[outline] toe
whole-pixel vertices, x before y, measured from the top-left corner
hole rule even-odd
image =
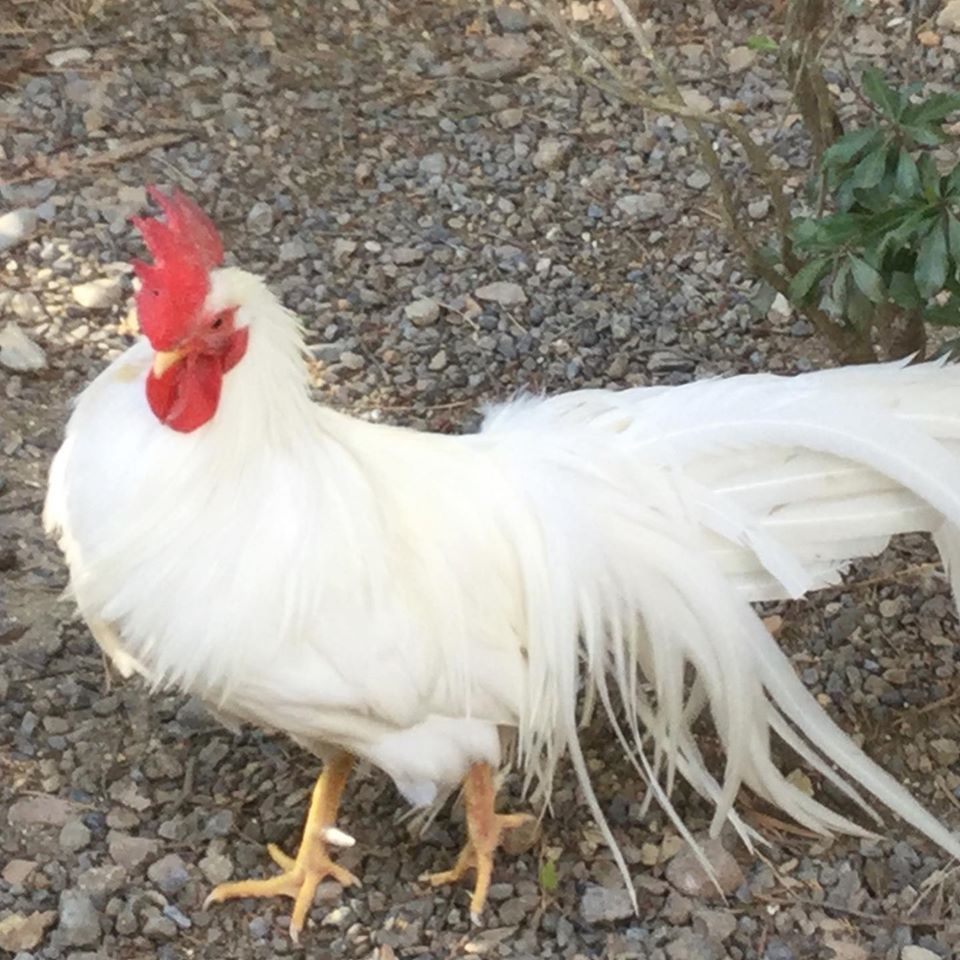
[[[334,863],[330,863],[324,872],[324,876],[329,876],[343,887],[360,886],[360,880],[348,870]]]
[[[267,851],[272,860],[285,872],[291,872],[296,866],[296,860],[284,853],[277,845],[271,843],[267,845]]]
[[[314,874],[308,874],[304,879],[296,897],[289,928],[291,937],[295,942],[299,943],[299,935],[305,924],[307,916],[313,904],[315,893],[322,875]]]
[[[234,899],[251,898],[266,898],[278,896],[296,896],[300,883],[300,879],[291,874],[282,875],[267,879],[254,879],[222,884],[214,888],[204,902],[204,909],[212,904]]]
[[[498,815],[497,819],[501,827],[508,830],[514,829],[536,822],[536,817],[528,813],[515,813],[511,814]]]
[[[419,877],[422,882],[426,882],[434,886],[438,886],[455,882],[460,879],[461,874],[454,870],[442,871],[444,872],[428,873],[423,874]]]

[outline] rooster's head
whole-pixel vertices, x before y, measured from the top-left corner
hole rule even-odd
[[[147,192],[165,213],[165,221],[141,216],[132,220],[143,236],[154,263],[134,262],[133,267],[142,284],[135,297],[140,327],[156,353],[147,381],[147,398],[153,412],[165,425],[182,432],[191,432],[210,420],[217,409],[223,376],[243,357],[248,345],[248,327],[238,319],[239,303],[226,302],[214,282],[223,262],[223,246],[215,226],[199,207],[178,189],[168,196],[151,186]]]

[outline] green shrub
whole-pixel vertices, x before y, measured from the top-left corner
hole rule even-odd
[[[863,91],[875,110],[872,124],[844,134],[824,152],[810,189],[820,195],[809,200],[824,212],[792,219],[788,236],[802,265],[790,279],[788,297],[799,310],[817,309],[889,357],[925,352],[925,325],[960,327],[960,161],[945,172],[938,169],[931,151],[948,140],[942,126],[949,115],[960,108],[960,94],[937,93],[917,101],[918,84],[897,91],[887,84],[879,70],[869,69],[863,74]]]

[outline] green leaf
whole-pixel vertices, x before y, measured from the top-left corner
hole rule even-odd
[[[864,330],[869,326],[873,318],[875,310],[872,301],[857,289],[852,289],[848,293],[844,314],[849,323],[859,330]]]
[[[939,198],[941,189],[940,180],[940,174],[936,164],[930,154],[925,154],[921,155],[918,162],[918,166],[925,196],[931,200]]]
[[[862,83],[864,92],[886,116],[892,119],[898,119],[902,107],[902,100],[899,94],[887,84],[881,71],[876,68],[869,68],[863,72]]]
[[[881,303],[886,297],[882,278],[876,269],[859,257],[850,256],[851,271],[854,282],[859,290],[873,303]]]
[[[824,257],[809,260],[794,276],[790,282],[788,293],[789,300],[797,305],[803,303],[808,297],[828,271],[831,265],[831,259]]]
[[[547,893],[552,893],[557,889],[558,883],[558,876],[555,862],[551,860],[545,860],[540,868],[539,877],[540,885],[542,890]]]
[[[878,184],[868,189],[859,189],[856,193],[856,205],[864,211],[871,219],[888,211],[894,192],[894,176],[888,172]],[[867,229],[866,222],[863,229]]]
[[[878,130],[871,128],[865,128],[852,131],[845,134],[824,151],[821,162],[825,166],[841,166],[850,162],[875,140],[879,141],[881,134]]]
[[[923,302],[915,283],[912,275],[901,271],[895,271],[891,275],[888,287],[889,296],[897,305],[905,309],[912,309],[921,306]]]
[[[815,242],[819,234],[818,222],[814,218],[808,217],[799,217],[792,220],[788,230],[788,234],[791,240],[798,246],[804,246]]]
[[[902,128],[916,144],[925,147],[934,147],[943,143],[946,139],[945,135],[937,128],[925,125],[906,125]]]
[[[759,259],[768,266],[772,267],[776,267],[780,264],[781,258],[779,248],[775,243],[762,243],[757,246],[755,251]]]
[[[746,42],[746,45],[749,49],[761,52],[775,52],[779,50],[779,44],[770,37],[762,34],[757,34],[749,37]]]
[[[841,246],[859,236],[863,229],[864,219],[862,215],[851,213],[838,213],[821,219],[818,241],[824,245]]]
[[[913,209],[904,208],[908,211],[899,224],[893,225],[888,230],[884,232],[880,240],[880,250],[885,253],[890,250],[898,251],[904,248],[918,248],[921,239],[931,228],[938,214],[936,209],[923,201]]]
[[[936,222],[921,244],[914,273],[915,282],[922,297],[931,298],[943,288],[947,275],[948,260],[947,255],[947,238],[943,223]]]
[[[960,110],[960,94],[936,93],[920,103],[907,106],[903,111],[901,118],[905,125],[923,125],[942,122],[952,113]]]
[[[960,300],[952,295],[944,304],[932,304],[923,310],[923,318],[925,322],[939,326],[960,326]]]
[[[844,262],[836,271],[831,287],[831,298],[840,313],[845,315],[848,296],[848,283],[850,275],[850,267],[849,262]]]
[[[874,187],[882,180],[886,169],[887,150],[885,147],[868,152],[857,166],[853,174],[853,184],[856,188],[867,189]]]
[[[760,281],[757,289],[748,301],[751,312],[757,319],[765,317],[769,312],[771,307],[777,296],[777,292],[770,284],[765,281]]]
[[[920,173],[916,163],[910,153],[905,150],[901,149],[896,169],[895,182],[897,192],[902,196],[909,197],[919,192],[921,187]]]
[[[946,182],[943,186],[943,191],[944,195],[952,197],[956,195],[960,195],[960,163],[958,163],[945,178]]]
[[[868,246],[874,242],[879,242],[878,251],[883,247],[883,242],[891,232],[902,228],[916,212],[916,203],[901,204],[891,207],[888,202],[887,208],[871,213],[866,219],[862,227],[861,238],[863,244]],[[923,209],[925,216],[926,210],[925,203]]]
[[[960,263],[960,221],[952,214],[948,214],[947,219],[947,235],[949,251],[955,263]]]

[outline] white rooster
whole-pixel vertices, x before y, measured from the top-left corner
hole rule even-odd
[[[321,878],[356,882],[328,856],[340,795],[355,756],[377,765],[416,806],[464,783],[468,840],[453,869],[430,879],[451,882],[476,869],[472,914],[481,913],[501,832],[526,818],[496,814],[492,773],[501,765],[501,735],[515,730],[518,760],[542,801],[565,754],[626,876],[627,872],[594,795],[578,739],[577,692],[601,703],[625,752],[683,833],[668,795],[676,771],[716,806],[715,827],[729,818],[749,843],[752,834],[731,808],[742,783],[815,831],[865,832],[787,782],[771,761],[771,730],[872,815],[856,788],[871,794],[952,854],[960,857],[960,841],[835,726],[806,689],[750,604],[761,599],[798,596],[837,581],[850,558],[879,552],[893,533],[931,530],[950,571],[960,567],[960,367],[935,364],[858,367],[785,378],[757,374],[667,388],[580,392],[515,400],[491,412],[477,436],[435,435],[357,420],[310,402],[301,327],[257,276],[222,265],[222,243],[208,218],[184,194],[151,192],[167,220],[137,219],[155,263],[134,265],[142,285],[135,297],[144,338],[112,363],[80,396],[52,468],[44,520],[66,554],[74,597],[93,634],[121,671],[198,695],[222,713],[283,731],[324,759],[296,859],[271,848],[282,874],[219,886],[209,900],[286,894],[295,900],[290,931],[298,936]],[[707,709],[727,753],[723,778],[710,774],[693,737],[694,722]]]

